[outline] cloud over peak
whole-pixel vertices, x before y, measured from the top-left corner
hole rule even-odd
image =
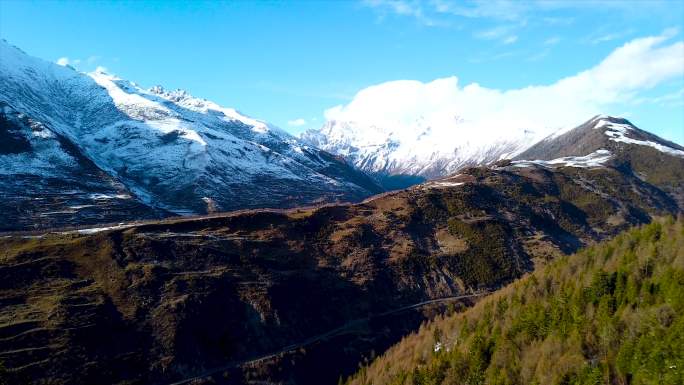
[[[330,108],[324,113],[328,120],[362,122],[364,126],[394,127],[395,132],[415,130],[416,122],[433,129],[454,129],[454,121],[458,119],[461,132],[452,133],[467,136],[469,131],[490,132],[493,137],[502,129],[532,130],[543,136],[556,129],[574,126],[593,115],[604,112],[611,113],[614,106],[643,99],[644,92],[658,85],[684,76],[684,41],[668,42],[674,35],[673,31],[667,31],[661,35],[635,39],[616,49],[595,66],[547,85],[534,85],[517,89],[503,90],[484,87],[476,83],[461,85],[456,76],[434,80],[426,83],[412,80],[392,81],[372,86],[359,91],[350,103]]]

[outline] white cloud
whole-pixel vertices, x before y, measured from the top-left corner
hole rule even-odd
[[[556,37],[551,37],[547,39],[544,41],[544,45],[545,45],[549,46],[558,44],[560,41],[561,40],[560,37],[554,36]]]
[[[517,51],[501,51],[499,52],[492,52],[486,53],[488,52],[478,54],[468,59],[469,62],[474,63],[481,63],[497,61],[518,55],[521,53]]]
[[[301,118],[296,118],[298,119],[291,120],[287,122],[288,125],[294,127],[299,127],[304,125],[307,123],[305,119]]]
[[[610,34],[605,34],[591,39],[590,42],[592,44],[598,44],[600,43],[612,41],[620,38],[624,34],[620,33],[608,33]]]
[[[380,6],[385,5],[396,13],[400,15],[406,15],[418,17],[422,16],[422,9],[415,3],[411,3],[404,1],[397,0],[397,1],[371,0],[368,2],[373,6]]]
[[[541,21],[547,25],[552,26],[568,26],[574,23],[574,18],[570,17],[543,17],[542,16]]]
[[[56,61],[56,65],[57,64],[61,66],[65,66],[69,65],[70,62],[68,57],[61,57]]]
[[[515,35],[512,35],[507,37],[501,41],[505,44],[510,44],[515,43],[518,39],[519,38]]]
[[[667,107],[684,107],[684,88],[677,91],[671,92],[660,96],[652,97],[646,97],[638,98],[633,101],[633,104],[637,105],[642,104],[653,104],[662,106]]]
[[[487,18],[501,20],[516,20],[521,19],[528,11],[531,5],[521,1],[501,0],[477,1],[468,3],[444,0],[434,0],[433,2],[435,12],[470,18]]]
[[[509,34],[510,27],[504,26],[500,26],[493,28],[479,31],[474,34],[475,37],[480,39],[491,40],[500,39]]]
[[[538,61],[542,59],[547,57],[551,51],[547,48],[545,49],[537,52],[526,58],[526,60],[531,62]]]
[[[475,83],[462,86],[456,77],[444,78],[425,83],[411,80],[392,81],[369,87],[358,92],[350,103],[325,110],[325,119],[361,123],[366,127],[394,127],[398,131],[415,131],[416,121],[435,130],[446,130],[445,134],[467,139],[471,133],[490,133],[489,137],[496,137],[504,130],[530,129],[543,136],[558,128],[573,127],[596,114],[613,111],[618,106],[633,102],[639,98],[640,93],[671,80],[684,77],[684,41],[665,43],[673,34],[664,32],[664,35],[635,39],[616,49],[594,67],[548,85],[533,85],[519,89],[503,90],[488,88]]]
[[[518,39],[518,35],[515,34],[515,32],[526,26],[526,22],[521,22],[516,24],[503,24],[496,27],[475,32],[474,36],[479,39],[488,40],[497,40],[504,44],[510,44],[515,43]]]
[[[504,44],[510,44],[514,43],[518,40],[518,36],[513,32],[516,30],[524,26],[524,22],[520,24],[512,25],[500,25],[496,27],[485,30],[475,32],[473,36],[479,39],[488,40],[498,40]]]
[[[102,66],[97,66],[94,72],[97,73],[108,73],[108,69],[106,67]]]
[[[363,0],[362,4],[382,14],[393,13],[397,15],[416,18],[420,22],[430,26],[441,25],[449,25],[445,18],[485,19],[512,22],[524,21],[537,18],[547,25],[571,25],[575,20],[570,17],[558,17],[559,11],[576,10],[599,12],[615,17],[616,13],[631,15],[655,17],[663,14],[681,11],[681,4],[667,0],[631,1],[599,0],[570,1],[562,0],[531,0],[527,1],[515,0],[432,0],[428,1],[412,0]]]
[[[385,13],[392,13],[397,15],[414,17],[418,21],[423,24],[429,26],[435,26],[443,24],[427,16],[426,15],[423,9],[423,5],[420,1],[410,0],[365,0],[361,3],[366,6],[381,11],[383,18]]]

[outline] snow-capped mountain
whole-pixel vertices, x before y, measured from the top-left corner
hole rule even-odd
[[[684,147],[666,140],[639,128],[624,118],[601,115],[593,118],[581,125],[572,129],[557,132],[540,141],[515,157],[513,161],[514,167],[524,167],[530,165],[549,167],[580,167],[584,168],[609,167],[658,187],[676,201],[679,208],[684,208]]]
[[[184,214],[252,207],[284,207],[323,201],[357,200],[382,190],[374,181],[342,160],[309,145],[273,126],[203,99],[196,98],[181,90],[168,91],[159,86],[147,89],[104,72],[85,74],[67,66],[62,66],[32,57],[4,41],[0,41],[0,101],[5,129],[0,132],[3,141],[12,136],[16,145],[4,145],[0,150],[0,172],[6,185],[13,178],[31,175],[41,184],[67,177],[66,172],[72,168],[81,174],[85,161],[110,179],[107,190],[90,189],[87,194],[108,194],[142,202],[152,210]],[[67,207],[71,212],[79,207],[97,202],[82,202]]]
[[[366,172],[376,175],[380,180],[390,176],[411,175],[430,179],[450,175],[464,167],[487,164],[503,158],[510,158],[523,151],[544,137],[546,133],[523,129],[495,127],[488,130],[474,129],[471,123],[457,116],[449,117],[421,117],[412,120],[381,125],[358,121],[328,121],[318,130],[311,130],[302,134],[302,139],[317,147],[344,157]]]
[[[471,122],[458,118],[421,118],[406,122],[397,121],[394,125],[378,125],[365,122],[328,120],[319,130],[311,130],[302,134],[302,138],[313,145],[344,157],[383,182],[398,176],[415,176],[434,179],[451,175],[464,167],[486,165],[505,159],[557,161],[558,165],[566,163],[563,157],[578,157],[578,163],[609,159],[605,149],[600,145],[607,141],[649,146],[674,156],[682,156],[682,147],[637,128],[624,119],[605,116],[598,116],[575,128],[528,130],[517,124],[507,128],[496,125],[489,127],[478,122]],[[415,180],[407,179],[409,185]],[[552,152],[549,146],[555,146]]]
[[[515,158],[529,160],[548,160],[556,158],[585,155],[599,151],[625,152],[625,146],[632,145],[649,147],[663,153],[684,159],[684,147],[661,138],[644,130],[640,129],[624,118],[601,115],[592,118],[581,125],[572,129],[557,132],[536,143],[525,151],[520,154]]]

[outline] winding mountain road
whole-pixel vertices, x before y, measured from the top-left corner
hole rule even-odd
[[[201,379],[225,370],[270,359],[282,354],[287,353],[333,336],[353,326],[370,320],[376,318],[394,314],[432,304],[452,301],[482,296],[491,293],[491,291],[484,291],[466,295],[445,297],[441,298],[424,301],[406,306],[361,318],[349,321],[341,326],[323,333],[284,347],[274,352],[255,358],[246,360],[229,362],[225,365],[207,370],[195,376],[184,379],[176,382],[170,383],[167,385],[179,385],[186,384],[194,380]]]

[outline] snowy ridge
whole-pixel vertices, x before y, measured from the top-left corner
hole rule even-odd
[[[465,166],[481,165],[493,162],[500,159],[512,157],[521,152],[540,139],[540,135],[528,130],[513,130],[506,136],[499,135],[496,130],[484,131],[473,131],[469,123],[456,117],[450,120],[439,122],[426,120],[421,117],[412,122],[396,126],[382,127],[355,122],[328,121],[319,131],[303,133],[302,138],[323,149],[344,156],[360,168],[371,173],[420,175],[432,178],[450,174]]]
[[[527,167],[533,165],[543,166],[548,168],[563,167],[571,167],[588,168],[603,167],[607,161],[611,159],[612,155],[611,152],[605,149],[600,149],[586,156],[564,157],[546,161],[544,160],[521,160],[512,162],[515,167]]]
[[[458,187],[474,181],[474,179],[472,176],[465,174],[456,174],[448,177],[432,180],[426,182],[411,188],[422,190],[440,189]]]
[[[47,127],[40,135],[49,136],[51,131],[67,139],[101,169],[122,182],[140,200],[151,206],[179,213],[202,213],[208,210],[207,198],[219,209],[267,206],[276,207],[306,203],[321,199],[346,200],[361,199],[378,191],[377,185],[360,172],[273,126],[212,102],[194,97],[183,90],[169,91],[160,86],[145,89],[131,82],[100,71],[84,75],[68,66],[61,66],[31,57],[3,40],[0,44],[0,102],[12,111],[25,115]],[[34,172],[46,174],[49,167],[28,166]],[[12,167],[1,168],[6,157],[0,154],[0,170],[18,171]],[[50,157],[46,149],[44,154],[30,155],[39,159]]]
[[[684,151],[675,149],[662,144],[647,140],[639,140],[628,137],[628,133],[633,130],[633,126],[629,124],[623,124],[612,122],[605,116],[600,116],[596,118],[597,122],[593,129],[598,129],[605,128],[605,133],[612,141],[653,147],[659,151],[680,157],[684,157]]]

